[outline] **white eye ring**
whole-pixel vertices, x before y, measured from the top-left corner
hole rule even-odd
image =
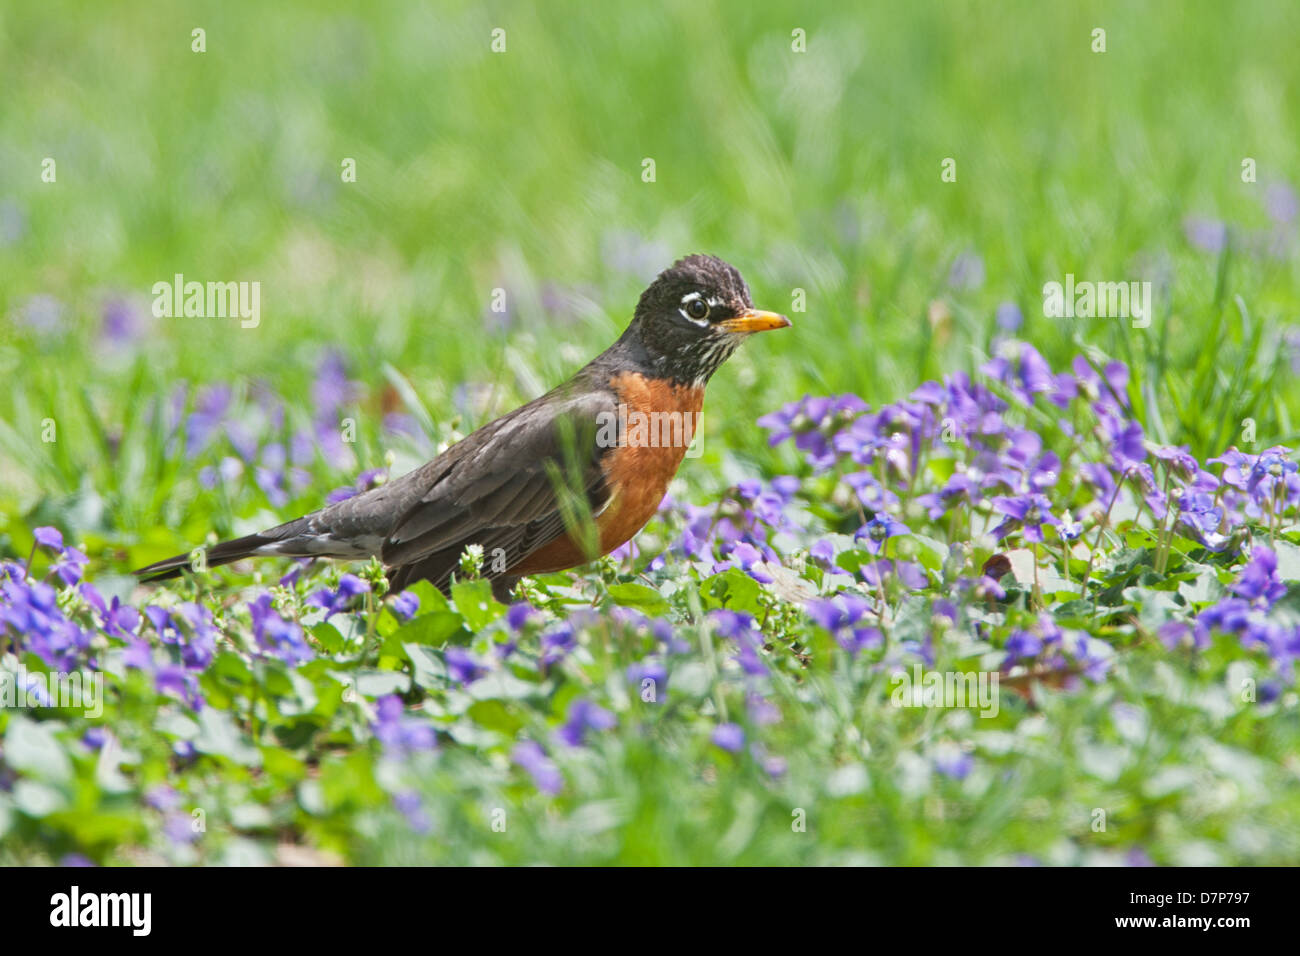
[[[700,293],[694,292],[683,297],[681,301],[682,307],[678,310],[682,316],[695,325],[702,327],[707,327],[711,303],[705,301]],[[692,315],[691,310],[695,303],[699,303],[704,306],[704,312],[700,315]]]

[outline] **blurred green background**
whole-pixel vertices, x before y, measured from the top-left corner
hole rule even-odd
[[[798,3],[369,3],[49,3],[8,4],[0,13],[0,469],[0,513],[21,514],[92,484],[110,490],[100,521],[131,537],[170,515],[207,526],[193,489],[151,465],[123,481],[120,443],[130,444],[132,415],[178,383],[263,381],[304,401],[323,349],[340,348],[353,375],[378,396],[386,386],[384,362],[403,371],[434,421],[466,429],[559,381],[618,335],[647,279],[682,253],[712,251],[740,267],[761,306],[789,312],[796,287],[807,293],[793,332],[750,344],[715,380],[707,405],[720,446],[763,463],[767,454],[753,417],[808,392],[855,391],[872,403],[899,398],[925,379],[975,365],[989,348],[999,304],[1014,303],[1025,317],[1020,332],[1058,367],[1086,343],[1133,364],[1140,414],[1151,433],[1214,455],[1253,417],[1262,443],[1294,438],[1297,406],[1287,329],[1300,320],[1294,184],[1300,179],[1298,8],[1294,3],[907,3],[852,10]],[[1156,319],[1145,331],[1114,319],[1044,319],[1041,286],[1070,272],[1082,279],[1154,282]],[[179,272],[196,281],[260,280],[261,326],[242,330],[234,319],[152,319],[150,286]],[[53,414],[62,430],[57,452],[39,441],[40,421]],[[372,422],[358,464],[376,464],[383,451]],[[509,293],[504,317],[488,309],[496,287]],[[456,401],[457,385],[481,386],[475,402]],[[1242,158],[1257,161],[1257,183],[1242,182]],[[941,161],[956,159],[957,182],[941,182]],[[56,159],[57,182],[41,182],[44,158]],[[341,162],[356,159],[356,183],[341,181]],[[687,480],[708,485],[713,470],[693,466]],[[505,29],[506,52],[491,52],[493,29]],[[192,52],[192,29],[205,30],[206,53]],[[1106,30],[1106,53],[1092,52],[1096,27]],[[806,53],[793,51],[792,31],[806,31]],[[643,159],[655,160],[655,182],[642,182]]]

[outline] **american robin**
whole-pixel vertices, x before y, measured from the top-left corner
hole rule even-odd
[[[634,536],[657,510],[692,440],[709,378],[749,334],[790,326],[786,316],[754,309],[747,285],[734,267],[713,256],[691,255],[661,273],[642,294],[629,326],[615,343],[559,387],[480,428],[421,467],[372,490],[269,529],[212,546],[205,554],[207,566],[219,566],[251,556],[321,557],[350,560],[379,556],[396,591],[424,578],[445,592],[467,546],[482,546],[485,573],[499,596],[507,594],[518,576],[569,569],[616,549]],[[149,582],[174,577],[191,567],[191,555],[182,553],[134,572]]]

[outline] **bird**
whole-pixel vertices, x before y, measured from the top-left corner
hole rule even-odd
[[[468,546],[482,547],[482,573],[499,599],[506,599],[520,577],[576,568],[616,549],[634,537],[658,510],[696,432],[708,380],[751,334],[792,326],[787,316],[754,308],[749,288],[736,268],[715,256],[696,254],[681,258],[656,276],[639,298],[629,325],[614,343],[558,387],[475,430],[424,465],[368,491],[268,529],[204,548],[200,563],[190,551],[135,570],[144,583],[174,578],[196,567],[214,567],[261,555],[360,561],[379,557],[393,593],[424,579],[446,594]]]

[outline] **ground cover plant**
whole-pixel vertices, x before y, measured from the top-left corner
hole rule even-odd
[[[682,4],[663,14],[627,4],[604,19],[467,5],[354,10],[341,3],[103,12],[58,2],[0,15],[0,77],[11,94],[0,125],[0,752],[0,863],[1242,864],[1300,860],[1300,489],[1299,448],[1300,260],[1294,9],[1259,3],[1220,18],[1217,7],[1054,9],[1012,4],[1000,19],[945,3],[820,17],[770,4]],[[617,336],[648,277],[692,251],[717,252],[743,269],[758,305],[791,314],[794,328],[744,347],[711,384],[698,445],[656,516],[632,544],[580,571],[536,576],[498,603],[471,550],[448,597],[423,584],[392,595],[378,566],[259,560],[141,587],[128,570],[197,544],[254,530],[388,481],[562,378]],[[152,288],[185,278],[262,281],[259,322],[156,315]],[[1079,281],[1152,283],[1147,313],[1095,318],[1053,309],[1044,284]]]
[[[640,544],[601,562],[599,572],[529,578],[508,607],[496,602],[471,550],[449,600],[426,584],[390,597],[378,566],[357,575],[300,562],[277,581],[240,586],[240,575],[214,571],[132,603],[107,598],[85,575],[89,557],[52,527],[37,528],[28,560],[4,562],[0,614],[28,693],[58,695],[54,672],[103,674],[102,714],[71,718],[46,698],[34,718],[12,714],[5,731],[9,846],[110,860],[123,849],[168,860],[267,860],[302,851],[353,859],[456,861],[567,859],[886,861],[1149,858],[1151,844],[1181,854],[1198,827],[1227,829],[1190,843],[1214,862],[1292,858],[1286,689],[1294,686],[1300,631],[1300,547],[1294,539],[1300,475],[1284,447],[1199,461],[1184,448],[1150,443],[1130,416],[1127,368],[1083,356],[1057,374],[1032,346],[1008,338],[976,376],[926,383],[905,399],[874,409],[854,395],[801,398],[760,418],[774,445],[793,445],[802,455],[792,474],[744,480],[707,505],[668,501]],[[272,436],[254,433],[209,476],[217,485],[266,459]],[[165,437],[179,444],[238,425],[201,403]],[[933,689],[949,674],[971,675],[959,701]],[[262,467],[261,489],[272,495],[287,479]],[[1255,828],[1230,821],[1238,803],[1250,805]],[[898,836],[918,795],[926,799],[907,837]],[[346,385],[329,361],[320,382]]]

